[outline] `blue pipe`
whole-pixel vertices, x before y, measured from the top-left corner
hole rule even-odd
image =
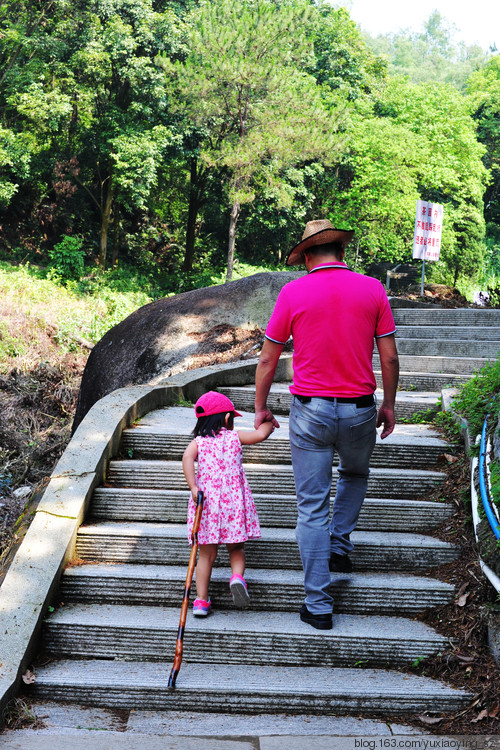
[[[485,462],[486,450],[487,421],[489,415],[487,415],[484,422],[481,438],[479,462],[479,478],[480,490],[483,506],[487,517],[493,532],[497,539],[500,539],[500,529],[498,520],[492,508],[490,503],[488,490],[486,482],[486,466]]]

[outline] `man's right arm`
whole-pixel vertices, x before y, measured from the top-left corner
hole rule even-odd
[[[272,413],[267,406],[267,398],[272,384],[279,359],[284,345],[265,339],[257,367],[256,372],[255,421],[254,425],[256,430],[264,422],[271,421],[275,427],[279,427],[279,424]]]
[[[394,334],[377,338],[376,341],[380,358],[384,395],[382,404],[379,410],[377,420],[377,427],[383,424],[383,430],[381,434],[382,440],[393,432],[395,425],[395,416],[394,411],[396,394],[399,376],[399,361]]]

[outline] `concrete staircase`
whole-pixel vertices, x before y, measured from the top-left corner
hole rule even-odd
[[[447,640],[413,617],[422,610],[454,600],[454,587],[427,572],[458,557],[459,549],[431,535],[433,530],[454,511],[450,505],[423,499],[447,477],[436,465],[439,456],[450,449],[437,433],[424,424],[402,423],[384,445],[377,442],[367,496],[354,538],[353,574],[332,574],[335,610],[333,631],[317,631],[298,620],[298,609],[303,598],[301,566],[293,532],[296,512],[286,416],[279,418],[282,425],[265,443],[244,449],[244,459],[263,528],[262,540],[247,544],[247,580],[253,608],[244,612],[233,610],[228,587],[229,571],[226,551],[221,549],[212,580],[213,615],[201,622],[188,615],[182,667],[174,693],[166,685],[172,661],[189,550],[185,528],[187,497],[180,459],[194,423],[192,408],[172,407],[153,411],[122,435],[121,455],[109,463],[105,485],[96,489],[89,517],[78,533],[75,563],[65,571],[55,609],[45,622],[42,647],[51,657],[28,690],[34,700],[68,702],[125,709],[212,712],[223,714],[360,714],[366,717],[406,716],[424,711],[436,713],[457,711],[471,699],[467,692],[405,671],[410,664],[447,648]],[[500,349],[500,315],[498,311],[396,309],[395,313],[403,373],[398,403],[399,418],[409,420],[413,414],[436,410],[440,388],[466,379]],[[253,387],[222,388],[245,414],[238,427],[252,427]],[[271,404],[276,413],[285,415],[289,404],[288,385],[273,385]]]

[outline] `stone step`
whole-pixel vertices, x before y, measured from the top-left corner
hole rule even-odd
[[[185,523],[189,493],[184,490],[160,490],[102,487],[95,490],[90,511],[91,517],[96,520],[116,520]],[[435,527],[451,516],[455,510],[451,504],[419,500],[380,498],[367,498],[363,505],[357,526],[358,530],[415,531],[425,531]],[[297,515],[295,495],[253,494],[261,524],[265,526],[295,527]]]
[[[397,420],[409,420],[416,414],[426,413],[430,418],[438,409],[438,400],[441,394],[437,392],[418,392],[414,391],[408,392],[399,391],[396,398],[395,413]],[[232,400],[237,410],[242,411],[253,412],[255,399],[255,386],[241,386],[239,387],[223,387],[218,389]],[[283,384],[273,383],[267,402],[270,409],[277,414],[288,414],[290,410],[292,395],[289,390],[289,384]],[[379,390],[376,393],[379,405],[383,397],[383,392]]]
[[[76,557],[85,560],[150,564],[187,565],[190,550],[185,525],[144,523],[110,523],[82,525],[79,530],[76,545]],[[356,548],[351,558],[357,571],[376,570],[423,570],[450,562],[458,556],[458,548],[448,543],[425,535],[404,533],[356,531],[350,537]],[[301,569],[300,558],[293,530],[263,527],[261,539],[247,542],[245,546],[248,567],[267,568]],[[228,555],[222,544],[215,565],[228,565]]]
[[[497,325],[484,326],[476,325],[467,326],[443,325],[421,325],[417,324],[403,325],[398,325],[395,338],[410,339],[462,340],[477,341],[477,342],[484,341],[497,342],[500,346],[500,317],[499,315]]]
[[[63,575],[60,594],[63,602],[78,601],[82,602],[124,604],[141,604],[171,607],[181,605],[187,569],[183,566],[95,563],[67,568]],[[335,613],[413,616],[425,609],[449,603],[454,599],[454,588],[451,584],[428,577],[388,572],[372,573],[332,574],[332,592]],[[252,609],[278,611],[297,612],[304,599],[303,576],[302,571],[254,569],[249,568],[245,574],[252,602]],[[214,607],[229,609],[232,603],[228,585],[230,569],[214,568],[210,585],[210,594]]]
[[[488,310],[469,308],[445,309],[441,308],[423,309],[415,308],[394,308],[392,311],[397,326],[408,325],[413,325],[436,327],[443,326],[490,327],[500,327],[500,310],[496,309]]]
[[[35,682],[28,687],[27,694],[39,698],[121,709],[192,710],[207,712],[253,713],[269,712],[277,709],[281,712],[295,714],[307,712],[315,714],[362,714],[366,716],[406,715],[428,711],[446,713],[458,710],[472,700],[472,694],[425,677],[385,670],[348,668],[319,668],[251,666],[208,664],[183,664],[174,691],[167,687],[169,665],[162,662],[130,662],[115,660],[55,660],[37,670]]]
[[[438,355],[431,355],[426,349],[426,344],[424,347],[425,354],[413,355],[401,351],[398,343],[400,371],[406,373],[424,373],[429,374],[434,373],[444,375],[448,378],[454,375],[465,376],[469,376],[483,367],[488,363],[488,359],[485,355],[481,355],[474,357],[471,355],[462,356],[458,355],[456,351],[452,351],[451,356],[442,356],[443,352],[439,351]],[[380,359],[376,352],[373,357],[373,366],[375,371],[380,371]],[[451,380],[447,380],[447,383],[451,384]]]
[[[122,453],[134,459],[142,459],[181,460],[185,448],[192,439],[193,415],[192,408],[170,407],[156,410],[148,414],[134,427],[124,430],[122,437]],[[397,424],[394,433],[383,441],[377,435],[377,442],[370,464],[372,468],[379,467],[426,469],[431,468],[442,454],[450,451],[450,445],[440,437],[438,433],[424,424]],[[287,464],[291,462],[288,423],[288,418],[280,420],[280,427],[265,442],[250,446],[243,446],[243,455],[244,463],[272,463]],[[288,388],[290,384],[282,383],[275,383],[272,388],[270,402],[277,414],[273,400],[291,399]],[[239,429],[253,429],[254,414],[243,411],[242,418],[238,418],[236,426]],[[238,398],[239,390],[246,393],[247,389],[225,388],[220,390]],[[425,409],[429,404],[422,401],[422,405]]]
[[[136,460],[112,460],[109,464],[106,480],[107,486],[137,488],[179,490],[186,486],[185,480],[180,462]],[[431,491],[446,479],[446,474],[441,472],[405,469],[404,471],[378,468],[373,468],[370,473],[367,494],[372,497],[404,498],[411,499]],[[277,464],[246,464],[245,470],[252,491],[256,493],[293,495],[295,491],[294,479],[291,465]],[[337,470],[333,470],[332,494],[335,494]]]
[[[447,646],[448,640],[423,623],[399,617],[335,615],[333,630],[319,632],[301,621],[297,612],[218,611],[202,620],[188,613],[184,638],[183,661],[225,664],[324,667],[348,667],[357,664],[366,667],[400,667],[419,658],[428,658]],[[43,648],[59,657],[86,658],[108,658],[139,661],[173,661],[181,609],[138,605],[101,605],[76,604],[66,605],[53,613],[44,623]]]
[[[439,391],[444,388],[453,387],[458,387],[469,380],[472,376],[472,373],[463,375],[457,374],[445,374],[433,372],[407,372],[400,370],[399,379],[399,387],[405,390],[409,390],[414,389],[418,391]],[[377,386],[379,389],[383,386],[381,370],[374,370]],[[481,365],[476,369],[480,369]]]
[[[428,356],[481,358],[494,359],[496,358],[500,349],[500,343],[496,341],[454,340],[422,339],[412,338],[408,339],[398,338],[397,343],[398,354],[407,355],[418,356],[422,354]]]

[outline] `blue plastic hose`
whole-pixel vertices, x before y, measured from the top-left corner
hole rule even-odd
[[[486,479],[486,464],[485,459],[486,455],[487,433],[487,424],[489,413],[485,419],[481,437],[479,463],[479,476],[480,492],[483,505],[485,512],[493,532],[497,539],[500,539],[500,527],[496,516],[490,503],[489,494]]]

